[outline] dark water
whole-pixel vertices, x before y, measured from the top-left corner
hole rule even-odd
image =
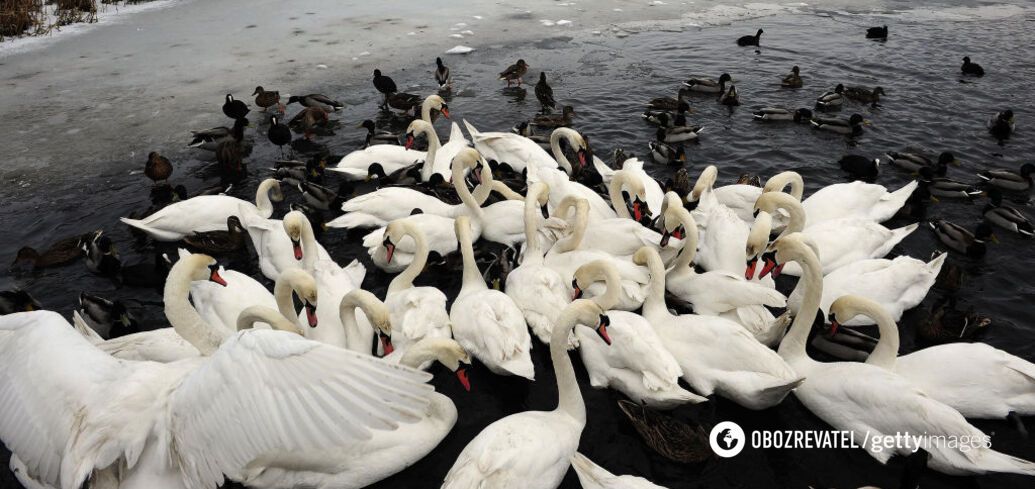
[[[744,104],[731,110],[706,97],[694,98],[692,123],[707,126],[700,144],[689,147],[690,171],[695,177],[707,163],[720,166],[720,185],[747,171],[767,176],[791,168],[804,174],[809,191],[844,179],[835,161],[848,151],[873,157],[911,145],[932,151],[953,150],[964,166],[950,169],[950,177],[972,182],[975,171],[998,167],[1014,169],[1031,160],[1035,144],[1024,128],[1032,117],[1034,63],[1025,52],[1035,41],[1031,14],[995,20],[960,22],[903,17],[779,16],[745,24],[679,32],[648,32],[621,39],[607,37],[559,38],[481,49],[468,57],[447,59],[454,72],[456,94],[449,102],[454,119],[466,118],[482,130],[504,130],[539,110],[531,89],[523,98],[501,88],[494,75],[520,55],[532,65],[532,74],[548,70],[558,101],[576,106],[576,127],[591,137],[596,152],[603,157],[618,146],[641,157],[654,131],[638,117],[645,99],[673,94],[687,75],[732,73]],[[734,458],[687,466],[666,461],[647,448],[617,408],[618,393],[592,390],[575,355],[589,417],[579,450],[615,473],[641,475],[669,488],[768,488],[897,486],[901,462],[883,467],[860,450],[746,450]],[[116,218],[147,207],[149,182],[141,175],[126,175],[144,163],[140,161],[114,161],[100,174],[86,173],[72,183],[19,189],[8,186],[0,214],[6,232],[0,234],[0,255],[7,261],[21,245],[43,246],[59,238],[103,227],[116,242],[126,264],[151,259],[151,249],[135,243]],[[453,431],[434,452],[411,468],[375,486],[435,488],[466,443],[496,418],[529,409],[552,409],[557,396],[546,348],[539,344],[534,350],[537,383],[495,376],[480,368],[472,373],[473,392],[465,394],[449,373],[436,369],[435,386],[455,401],[461,417]],[[1001,241],[980,261],[952,255],[948,262],[964,269],[967,277],[958,295],[961,310],[971,305],[994,321],[981,340],[1031,361],[1035,359],[1031,242],[999,231]],[[850,104],[844,114],[858,111],[873,123],[854,141],[792,125],[760,125],[750,120],[751,109],[772,105],[806,107],[822,92],[841,82],[851,85],[882,85],[887,93],[879,110]],[[30,291],[49,308],[69,314],[80,290],[131,301],[133,312],[153,326],[162,325],[159,292],[125,287],[90,274],[81,263],[57,269],[0,278],[0,288],[22,287]],[[721,399],[707,405],[675,410],[676,417],[709,423],[730,419],[749,429],[823,429],[825,425],[792,398],[765,412],[750,412]],[[376,114],[376,96],[366,80],[320,88],[350,101],[337,135],[319,139],[337,156],[357,147],[363,133],[348,128]],[[1033,480],[1017,476],[950,477],[929,473],[923,477],[923,488],[1031,487]],[[993,448],[1035,461],[1035,446],[1001,421],[975,421],[976,426],[993,435]],[[193,190],[216,183],[205,162],[191,154],[167,148],[177,168],[173,179]],[[263,171],[280,154],[265,141],[263,126],[249,161],[254,177],[232,193],[249,200]],[[943,202],[929,207],[928,218],[944,217],[970,228],[979,222],[983,203]],[[1012,107],[1018,121],[1018,133],[1002,146],[988,136],[983,124],[992,112]],[[367,255],[345,233],[331,229],[321,240],[341,264]],[[926,316],[926,306],[946,292],[933,289],[925,303],[902,318],[902,354],[923,346],[914,340],[913,327]],[[925,258],[940,247],[929,230],[920,228],[892,253]],[[428,66],[396,74],[396,81],[418,93],[431,92]],[[985,66],[988,76],[965,85],[958,81],[958,67],[964,54]],[[733,40],[758,25],[765,28],[761,52],[735,46]],[[796,64],[801,67],[805,89],[781,90],[778,79]],[[887,42],[866,41],[861,26],[889,23],[892,35]],[[381,295],[389,277],[370,266],[364,287]],[[893,189],[905,184],[910,177],[889,166],[877,181]],[[460,274],[434,283],[455,294]],[[647,165],[659,180],[671,175],[673,168]],[[572,470],[561,487],[579,487]],[[252,264],[238,260],[230,264],[257,273]],[[210,109],[218,114],[221,95],[215,94]],[[1024,195],[1015,206],[1032,213]],[[77,171],[74,160],[64,163],[65,171]],[[440,135],[449,133],[444,122],[437,122]],[[895,228],[908,222],[896,219],[886,225]],[[288,190],[289,200],[300,201],[299,193]],[[238,90],[256,85],[248,80]]]

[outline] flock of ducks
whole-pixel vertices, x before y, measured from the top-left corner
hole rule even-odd
[[[473,388],[467,370],[474,359],[496,375],[536,379],[529,349],[542,342],[549,350],[560,399],[555,410],[520,412],[495,421],[468,443],[441,484],[446,489],[490,487],[556,488],[572,465],[584,487],[658,487],[643,478],[613,475],[577,451],[587,412],[568,351],[577,348],[593,388],[617,390],[630,399],[622,405],[650,446],[672,460],[697,461],[708,457],[667,437],[703,438],[702,428],[682,430],[659,412],[721,396],[754,411],[771,408],[792,394],[832,428],[864,434],[905,432],[927,438],[985,436],[965,418],[1011,419],[1023,431],[1021,416],[1035,415],[1035,364],[982,343],[951,342],[899,356],[898,319],[925,298],[945,265],[946,252],[926,262],[909,256],[883,258],[919,224],[890,229],[883,224],[921,199],[990,197],[976,233],[943,220],[931,223],[939,239],[952,251],[980,257],[992,224],[1030,237],[1032,225],[1019,211],[1003,204],[1003,193],[1029,192],[1035,166],[983,172],[981,188],[945,178],[953,154],[887,153],[886,160],[920,177],[899,190],[861,181],[828,185],[806,195],[806,182],[794,171],[718,187],[719,167],[707,166],[691,186],[685,167],[663,184],[646,172],[644,161],[619,155],[614,169],[592,153],[587,137],[569,127],[574,110],[566,105],[560,113],[544,72],[534,90],[543,112],[513,131],[488,132],[451,121],[448,141],[440,141],[435,119],[452,117],[443,96],[401,93],[392,79],[375,69],[373,81],[384,110],[416,115],[402,136],[382,133],[368,120],[366,145],[330,165],[326,154],[277,162],[276,178],[262,180],[253,203],[212,190],[190,197],[168,184],[174,165],[157,151],[149,154],[144,171],[161,197],[147,214],[121,220],[153,241],[180,247],[139,269],[122,266],[111,240],[100,232],[68,238],[43,251],[20,249],[15,264],[39,268],[64,265],[84,256],[91,270],[128,279],[150,270],[162,292],[166,321],[143,330],[123,304],[84,294],[71,323],[21,291],[0,293],[0,437],[12,452],[11,468],[26,487],[214,488],[228,478],[251,487],[363,487],[402,471],[435,449],[457,422],[457,407],[427,383],[435,362],[450,370],[466,390]],[[715,79],[690,78],[675,97],[651,100],[644,118],[659,127],[650,152],[659,163],[684,163],[686,150],[672,146],[698,140],[701,129],[687,124],[691,93],[710,94],[729,106],[739,99],[730,74]],[[298,146],[291,126],[309,143],[343,104],[319,93],[288,98],[304,108],[285,126],[280,94],[258,86],[252,95],[268,119],[270,144]],[[195,132],[190,146],[215,153],[221,171],[242,177],[251,141],[245,141],[249,105],[227,94],[222,110],[234,125]],[[1035,464],[982,446],[965,447],[927,446],[926,467],[948,474],[1035,473]],[[342,267],[321,244],[335,229],[361,230],[371,263],[394,276],[383,299],[361,288],[368,269],[356,259]],[[861,115],[838,119],[774,107],[753,114],[760,122],[793,121],[852,136],[861,130]],[[839,86],[817,98],[816,111],[879,100],[884,90]],[[212,257],[242,253],[249,242],[272,289]],[[462,287],[452,301],[427,275],[454,272],[458,253]],[[504,250],[494,261],[509,272],[487,280],[481,268],[489,248]],[[499,74],[500,80],[521,85],[530,65],[522,59]],[[297,188],[305,203],[274,219],[287,188]],[[854,175],[867,175],[873,160],[846,158],[840,166]],[[452,88],[450,71],[439,57],[433,75],[442,92]],[[859,361],[816,362],[805,349],[810,343],[822,351]],[[1012,112],[988,122],[994,136],[1013,128]],[[776,289],[778,275],[799,277],[790,294]],[[804,86],[797,66],[780,83],[790,89]],[[867,452],[882,464],[907,449]],[[877,324],[879,340],[850,328]],[[343,182],[337,193],[321,184],[333,176]],[[548,138],[532,139],[531,127],[551,129]],[[887,37],[887,26],[868,30],[867,38]],[[757,47],[763,30],[737,43]],[[829,333],[813,334],[819,316]],[[868,353],[850,346],[868,340]],[[977,73],[968,57],[963,73]],[[321,210],[339,215],[324,222]]]

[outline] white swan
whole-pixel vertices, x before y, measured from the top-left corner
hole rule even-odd
[[[831,219],[805,227],[806,217],[802,206],[793,196],[778,192],[764,192],[755,205],[756,209],[772,214],[783,208],[790,216],[788,224],[781,236],[796,232],[801,232],[813,241],[819,252],[824,274],[829,273],[838,268],[860,260],[884,257],[894,247],[918,227],[916,223],[892,230],[870,219],[856,218]],[[795,262],[785,264],[780,272],[795,276],[800,276],[802,268]]]
[[[487,287],[476,263],[471,239],[470,220],[467,216],[458,216],[455,221],[455,230],[463,260],[463,280],[461,289],[453,303],[450,314],[454,337],[458,343],[495,373],[502,375],[516,375],[534,380],[534,367],[530,358],[531,339],[520,309],[505,293]]]
[[[929,347],[898,357],[899,344],[898,327],[889,313],[879,303],[860,296],[846,295],[834,301],[830,308],[829,319],[839,324],[850,324],[860,315],[867,316],[865,323],[876,323],[880,331],[880,339],[865,362],[893,371],[903,377],[931,397],[954,408],[967,418],[1001,419],[1016,416],[1029,416],[1035,414],[1035,364],[983,343],[951,343]]]
[[[715,188],[719,169],[714,165],[709,165],[704,169],[686,198],[689,203],[700,205],[701,197],[709,192],[713,194],[718,203],[729,208],[742,220],[749,223],[753,221],[753,209],[754,203],[763,191],[760,187],[744,184],[733,184]]]
[[[537,239],[540,207],[548,201],[549,187],[542,182],[531,185],[528,190],[524,208],[524,221],[527,244],[520,265],[511,271],[507,277],[504,290],[522,312],[525,319],[532,332],[542,341],[548,345],[554,326],[554,321],[570,301],[570,294],[565,285],[565,280],[554,270],[544,265],[544,258],[541,244]],[[568,338],[568,347],[574,347],[577,343],[573,335]]]
[[[662,234],[629,218],[628,211],[625,210],[626,217],[621,217],[591,220],[588,217],[588,206],[584,211],[580,211],[579,202],[584,199],[570,195],[563,199],[554,211],[556,217],[567,219],[567,228],[572,243],[577,243],[576,249],[604,252],[619,257],[631,257],[641,246],[653,246],[659,248],[665,262],[670,263],[678,252],[679,240],[669,240],[668,245],[661,248]],[[611,194],[616,203],[616,208],[624,208],[624,199],[617,189]]]
[[[1035,464],[993,450],[986,445],[987,436],[966,421],[959,412],[929,396],[903,377],[880,367],[854,362],[821,363],[808,358],[806,344],[822,295],[822,274],[819,259],[798,233],[779,238],[775,244],[777,264],[798,261],[803,271],[800,281],[805,281],[805,294],[801,309],[789,331],[780,344],[778,353],[807,379],[794,393],[806,408],[836,429],[851,431],[857,440],[905,434],[919,439],[931,456],[928,467],[950,475],[979,474],[990,472],[1007,472],[1035,475]],[[867,453],[883,464],[895,454],[908,455],[913,451],[903,445],[876,450],[867,444]],[[975,441],[961,449],[959,445],[944,442],[949,439]],[[897,336],[897,327],[888,333]]]
[[[650,269],[650,291],[644,304],[643,315],[652,325],[665,346],[678,361],[683,372],[683,379],[700,395],[707,396],[716,393],[750,409],[760,410],[780,404],[787,394],[802,382],[803,378],[773,351],[760,343],[739,324],[721,317],[693,315],[673,315],[667,308],[665,302],[665,271],[657,252],[645,246],[634,257],[634,262]]]
[[[569,305],[557,319],[550,346],[550,352],[559,393],[558,407],[551,411],[528,411],[508,416],[494,422],[481,431],[463,450],[446,476],[441,489],[509,488],[536,489],[556,489],[570,466],[569,458],[575,454],[582,431],[586,423],[586,409],[571,361],[564,346],[565,340],[577,324],[598,324],[597,329],[606,337],[606,317],[597,305],[587,300],[579,300]]]
[[[114,359],[89,343],[57,314],[46,310],[0,317],[0,389],[6,402],[0,414],[0,438],[25,465],[30,477],[52,487],[79,488],[88,478],[110,481],[111,487],[134,488],[154,487],[177,488],[217,487],[227,477],[238,478],[243,468],[264,454],[315,451],[353,444],[402,423],[420,420],[433,389],[425,383],[431,375],[307,340],[292,333],[259,329],[238,332],[225,339],[203,322],[186,299],[189,281],[208,279],[216,268],[215,260],[202,254],[179,261],[170,272],[165,296],[165,310],[176,331],[207,356],[169,363],[129,362]],[[293,395],[299,392],[312,392],[312,396]]]
[[[143,219],[119,218],[122,222],[145,232],[155,239],[161,241],[177,241],[196,232],[227,230],[227,217],[238,216],[244,223],[245,217],[255,217],[267,220],[273,213],[273,202],[283,201],[283,194],[278,181],[274,179],[265,179],[258,187],[255,204],[237,198],[224,195],[208,195],[198,196],[169,205]]]
[[[629,475],[616,476],[597,464],[581,453],[577,452],[571,457],[571,463],[574,468],[583,489],[667,489],[640,477]]]
[[[692,303],[695,313],[702,315],[722,315],[743,325],[760,342],[767,345],[775,345],[786,326],[786,321],[779,321],[763,306],[782,307],[786,306],[786,299],[780,292],[756,282],[745,280],[741,275],[722,270],[697,273],[693,265],[698,239],[698,228],[690,212],[683,207],[677,194],[671,192],[666,195],[667,202],[664,218],[666,237],[680,229],[684,234],[681,251],[666,276],[666,290],[680,299]]]
[[[765,185],[763,192],[782,191],[788,183],[792,189],[790,194],[800,200],[806,216],[806,227],[828,220],[846,218],[859,218],[872,220],[876,222],[883,222],[893,217],[909,198],[918,185],[916,180],[891,193],[884,186],[857,181],[829,185],[821,188],[807,198],[802,199],[804,184],[800,174],[789,170],[772,177]]]
[[[683,404],[704,402],[708,400],[691,393],[680,387],[678,382],[683,373],[680,367],[646,319],[635,313],[610,309],[618,302],[620,291],[620,278],[616,269],[608,261],[596,260],[582,266],[575,272],[575,281],[580,288],[602,280],[607,288],[605,293],[593,299],[610,319],[607,330],[610,337],[601,337],[583,328],[576,329],[575,333],[579,341],[579,352],[590,378],[591,386],[600,389],[610,387],[622,392],[629,399],[658,409],[670,409]]]
[[[283,220],[268,219],[257,216],[247,216],[242,219],[242,223],[248,233],[259,260],[260,272],[269,279],[275,281],[281,272],[294,268],[311,269],[316,260],[331,260],[330,256],[324,247],[317,242],[310,223],[302,212],[292,211],[285,215]]]
[[[393,243],[391,255],[384,240],[387,227],[395,223],[403,223],[420,231],[424,236],[428,251],[433,251],[442,256],[456,252],[458,247],[453,230],[454,218],[440,216],[432,214],[416,214],[391,221],[387,226],[375,229],[365,235],[362,239],[362,243],[374,264],[379,268],[389,273],[398,273],[404,270],[414,261],[418,251],[416,242],[412,240],[404,240]],[[473,221],[472,226],[472,239],[477,239],[482,235],[481,221]]]
[[[613,205],[615,201],[612,189],[615,185],[614,180],[621,178],[621,186],[628,186],[635,200],[633,205],[635,206],[637,201],[646,205],[647,209],[643,214],[650,216],[657,216],[661,213],[664,196],[664,192],[659,183],[643,170],[644,162],[636,158],[630,158],[624,162],[621,170],[614,171],[607,182]],[[615,209],[621,217],[622,212],[616,205]]]
[[[557,168],[559,163],[566,173],[571,174],[573,169],[567,159],[555,159],[536,142],[524,136],[510,132],[480,132],[464,119],[464,124],[470,134],[475,147],[487,160],[492,160],[508,166],[516,172],[521,172],[531,167],[530,174],[540,167],[551,168]],[[561,139],[565,137],[575,150],[587,147],[579,134],[575,131],[568,128],[558,128],[550,135],[550,145],[555,155],[562,153],[559,144]]]

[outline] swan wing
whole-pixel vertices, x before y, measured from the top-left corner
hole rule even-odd
[[[157,329],[133,334],[111,339],[96,345],[103,352],[113,357],[124,360],[150,361],[164,363],[200,356],[200,352],[192,345],[184,339],[171,327],[165,327]]]
[[[583,454],[576,452],[571,458],[571,463],[575,470],[583,489],[665,489],[664,487],[656,485],[643,478],[629,475],[616,476],[595,463]]]

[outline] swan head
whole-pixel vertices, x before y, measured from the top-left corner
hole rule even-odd
[[[750,230],[745,250],[746,264],[745,278],[749,280],[753,279],[758,261],[762,260],[764,264],[766,259],[764,255],[768,247],[772,226],[772,214],[762,211],[757,211],[755,217],[755,221]]]
[[[284,200],[284,195],[279,181],[273,178],[269,178],[261,182],[259,187],[260,189],[260,193],[267,193],[272,202],[280,202]]]
[[[386,262],[391,263],[396,248],[406,236],[412,236],[416,242],[418,237],[424,238],[423,232],[420,228],[411,225],[403,219],[399,219],[391,222],[387,225],[384,231],[382,244],[386,250]]]
[[[289,269],[281,273],[280,279],[286,282],[291,288],[295,295],[303,305],[309,326],[314,328],[318,326],[317,311],[318,297],[316,280],[309,273],[301,269]]]
[[[574,274],[571,285],[573,289],[572,301],[582,298],[584,291],[598,281],[604,281],[606,286],[606,292],[592,300],[604,309],[609,309],[615,306],[619,299],[621,290],[621,278],[617,269],[613,264],[606,260],[602,259],[589,262],[579,267]]]
[[[480,161],[481,155],[476,149],[468,147],[461,150],[458,153],[453,159],[451,163],[452,169],[452,175],[456,178],[463,178],[464,173],[468,170],[476,167]]]
[[[425,361],[430,360],[437,361],[455,373],[458,379],[467,391],[472,390],[466,367],[472,363],[470,355],[461,345],[451,338],[423,338],[408,349],[403,355],[400,364],[415,368]]]
[[[302,236],[305,228],[309,226],[308,218],[300,211],[292,211],[284,216],[282,223],[284,229],[291,241],[295,259],[301,261],[304,256],[304,251],[301,244]]]
[[[376,296],[365,290],[356,288],[350,291],[340,300],[340,314],[358,307],[362,309],[375,333],[374,343],[372,347],[371,355],[377,356],[377,348],[379,342],[385,356],[392,353],[394,349],[391,339],[392,329],[389,310]]]
[[[585,325],[592,328],[596,333],[607,345],[611,345],[612,341],[609,335],[608,328],[610,325],[610,319],[605,310],[596,302],[592,300],[582,299],[578,299],[569,304],[562,314],[574,312],[576,325]]]
[[[448,106],[442,97],[438,95],[430,95],[425,100],[423,104],[424,107],[430,110],[438,110],[444,117],[449,118],[449,110]]]
[[[788,209],[795,205],[801,206],[794,197],[789,194],[782,192],[775,192],[764,191],[755,202],[754,211],[756,218],[762,211],[773,215],[779,208]]]
[[[702,172],[698,178],[688,198],[689,201],[696,202],[700,199],[702,194],[713,187],[717,179],[718,170],[715,165],[708,165]]]
[[[625,189],[633,199],[629,204],[632,216],[638,222],[642,222],[645,217],[649,218],[652,214],[646,202],[646,190],[645,185],[641,179],[633,177],[624,170],[619,170],[613,178],[621,182],[621,187]]]
[[[427,135],[431,134],[435,134],[432,125],[421,119],[417,119],[412,121],[407,128],[405,135],[405,149],[411,149],[415,141],[417,135],[423,134]]]
[[[816,251],[815,244],[810,242],[802,233],[791,233],[776,240],[773,245],[772,260],[762,272],[761,276],[764,277],[769,273],[773,273],[774,277],[778,276],[784,265],[792,261],[802,263],[808,262],[815,263],[819,262],[818,254]]]
[[[830,323],[830,334],[835,335],[841,324],[843,324],[859,315],[863,315],[875,319],[874,315],[879,315],[883,310],[880,304],[868,298],[856,295],[843,295],[834,301],[829,307],[828,320]]]
[[[663,247],[667,246],[671,238],[684,239],[687,231],[687,226],[697,226],[692,216],[682,205],[682,199],[674,192],[670,191],[665,194],[662,207],[662,220],[663,224],[662,237],[659,245]]]
[[[181,257],[171,269],[170,274],[174,271],[181,270],[188,271],[189,281],[210,281],[225,287],[227,283],[221,276],[219,272],[220,268],[218,263],[213,257],[203,254],[191,254]]]

